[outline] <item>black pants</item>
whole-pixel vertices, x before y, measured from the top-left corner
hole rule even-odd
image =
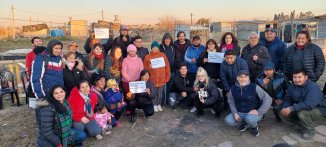
[[[193,96],[197,95],[197,97],[194,97],[193,102],[194,105],[197,109],[197,113],[202,114],[203,114],[203,109],[206,108],[211,108],[216,112],[215,116],[219,117],[220,116],[223,109],[223,102],[221,101],[217,101],[214,103],[210,105],[203,104],[202,101],[201,103],[198,97],[198,94],[196,94]]]
[[[116,120],[118,121],[122,114],[125,108],[124,107],[121,111],[117,111],[113,114]]]
[[[135,115],[135,110],[136,108],[141,109],[143,109],[143,111],[145,115],[145,117],[148,117],[153,115],[154,113],[153,103],[147,104],[143,104],[138,101],[137,101],[133,99],[134,100],[128,100],[127,103],[128,110],[130,110],[130,114],[131,116],[135,116],[136,114]]]

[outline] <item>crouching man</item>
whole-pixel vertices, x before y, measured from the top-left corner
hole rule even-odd
[[[225,124],[232,126],[240,126],[239,130],[243,132],[249,128],[251,128],[251,132],[253,136],[259,136],[258,127],[258,122],[260,122],[263,116],[268,110],[272,102],[272,98],[259,86],[253,83],[250,83],[250,80],[248,71],[240,70],[237,75],[237,83],[231,87],[230,93],[228,95],[228,102],[230,106],[231,112],[225,119]]]

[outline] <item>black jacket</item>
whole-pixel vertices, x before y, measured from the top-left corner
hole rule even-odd
[[[150,104],[154,103],[152,102],[155,96],[154,97],[154,92],[155,88],[153,82],[151,81],[147,81],[146,83],[146,87],[150,89],[150,96],[149,94],[145,92],[146,93],[137,93],[135,96],[135,100],[138,102],[136,103],[143,104]]]
[[[149,54],[149,52],[147,48],[141,47],[142,48],[137,48],[137,56],[143,60],[141,61],[144,61],[144,57]]]
[[[162,39],[162,44],[160,44],[160,48],[159,48],[161,52],[162,52],[167,56],[169,63],[171,72],[174,73],[176,69],[175,63],[175,59],[176,51],[173,46],[173,40],[172,36],[168,33],[165,33]],[[164,40],[167,38],[170,38],[171,39],[171,43],[168,46],[164,44]]]
[[[303,69],[308,75],[309,79],[316,82],[319,79],[323,72],[324,71],[325,61],[324,55],[320,47],[316,45],[311,43],[307,43],[304,47],[303,52],[304,50],[303,59]],[[293,54],[295,51],[297,49],[295,44],[290,46],[289,46],[285,54],[285,65],[283,70],[285,75],[292,81],[292,71],[293,73],[292,65],[293,67],[292,62]]]
[[[191,46],[191,41],[188,39],[185,40],[186,46],[183,50],[181,49],[180,48],[179,40],[176,40],[173,45],[176,53],[175,56],[175,65],[177,66],[182,62],[184,62],[184,59],[185,53],[188,47]]]
[[[220,79],[220,65],[222,64],[218,63],[210,63],[206,62],[205,64],[204,60],[203,62],[204,58],[208,58],[208,53],[205,49],[204,51],[200,56],[196,63],[198,67],[202,67],[206,70],[209,77],[216,80],[219,79]]]
[[[75,67],[70,70],[67,66],[66,64],[64,70],[63,68],[64,85],[67,91],[67,95],[69,95],[70,91],[74,88],[73,87],[77,86],[80,81],[85,79],[84,76],[85,76],[83,71],[81,71],[78,69],[76,67],[78,63],[77,61]]]
[[[117,37],[113,40],[113,47],[118,46],[121,48],[123,56],[123,58],[127,57],[127,48],[129,45],[130,44],[131,44],[132,39],[129,35],[125,36],[127,37],[127,41],[125,42],[122,41],[123,35],[119,34],[121,35]]]
[[[173,91],[180,94],[182,92],[187,92],[188,95],[192,93],[194,93],[194,89],[193,87],[194,81],[188,73],[186,76],[187,77],[182,77],[178,71],[176,75],[176,77],[175,75],[173,86],[174,86]]]

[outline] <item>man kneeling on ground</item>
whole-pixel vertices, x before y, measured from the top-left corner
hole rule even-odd
[[[313,138],[315,134],[315,130],[313,125],[313,121],[317,121],[326,115],[326,108],[321,106],[322,100],[323,102],[324,97],[318,85],[314,82],[308,79],[308,77],[305,71],[295,71],[293,74],[293,85],[289,86],[287,93],[284,100],[285,100],[283,104],[283,108],[280,113],[282,119],[286,120],[295,124],[298,125],[298,129],[302,134],[302,138],[309,140]]]
[[[248,71],[242,70],[238,72],[237,79],[238,82],[233,86],[231,87],[230,94],[228,94],[228,102],[230,106],[231,112],[225,119],[225,124],[232,126],[236,126],[240,125],[239,129],[243,132],[248,128],[251,128],[251,132],[253,136],[259,136],[258,127],[258,122],[260,122],[263,116],[268,110],[272,102],[272,98],[259,86],[253,83],[250,83],[249,75]]]

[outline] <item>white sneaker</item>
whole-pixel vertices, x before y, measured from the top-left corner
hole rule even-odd
[[[161,105],[158,105],[157,107],[158,111],[163,111]]]
[[[192,113],[196,112],[198,110],[196,109],[198,108],[194,107],[189,111]]]
[[[154,112],[158,112],[158,106],[154,105]]]
[[[96,135],[96,137],[95,135],[96,139],[102,139],[103,138],[102,135]]]
[[[211,108],[210,107],[210,111],[212,114],[216,114],[215,110]]]

